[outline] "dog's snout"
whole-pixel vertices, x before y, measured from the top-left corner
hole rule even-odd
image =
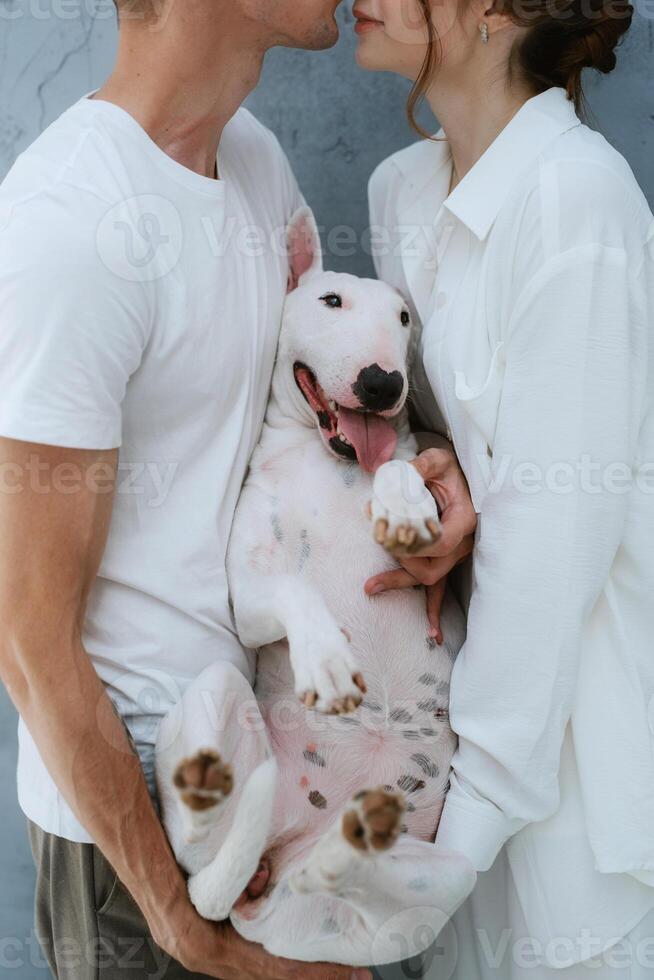
[[[393,408],[401,397],[404,387],[404,378],[400,371],[387,372],[376,363],[361,370],[355,383],[352,387],[354,393],[364,408],[374,412],[380,412]]]

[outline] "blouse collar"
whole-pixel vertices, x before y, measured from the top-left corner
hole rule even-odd
[[[438,142],[424,141],[419,152],[412,157],[412,173],[407,173],[406,195],[401,207],[409,208],[420,200],[423,217],[425,202],[423,195],[429,196],[429,189],[440,190],[440,204],[472,231],[479,240],[484,240],[521,173],[529,169],[542,151],[559,135],[581,123],[573,105],[563,88],[554,87],[526,101],[449,196],[444,188],[446,175],[451,173],[451,154],[449,144],[442,127],[437,134]]]

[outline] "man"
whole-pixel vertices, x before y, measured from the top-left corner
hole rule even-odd
[[[241,648],[232,628],[225,575],[225,553],[237,496],[263,420],[287,281],[284,227],[303,199],[276,139],[239,106],[258,81],[265,52],[274,45],[326,49],[338,39],[334,0],[120,0],[121,34],[116,67],[103,89],[70,108],[18,161],[0,190],[0,674],[21,716],[18,784],[37,866],[36,929],[57,980],[212,977],[228,980],[351,977],[351,969],[276,960],[242,940],[228,925],[207,923],[195,913],[155,810],[152,757],[159,722],[193,677],[218,658],[228,659],[253,680],[252,655]]]
[[[258,81],[264,54],[274,44],[321,50],[337,41],[336,0],[163,0],[140,0],[121,8],[121,38],[115,70],[102,90],[69,109],[19,160],[0,191],[0,451],[3,485],[0,501],[1,675],[21,716],[18,797],[29,820],[37,868],[37,930],[53,972],[57,978],[210,976],[225,978],[350,978],[351,969],[277,961],[242,940],[229,926],[206,923],[194,911],[147,790],[157,722],[190,679],[216,658],[230,659],[251,678],[251,665],[231,629],[223,558],[239,488],[263,418],[286,284],[287,262],[281,244],[286,223],[302,199],[278,142],[239,105]],[[142,766],[112,705],[116,705],[139,749]],[[255,229],[263,248],[242,237],[242,229]]]

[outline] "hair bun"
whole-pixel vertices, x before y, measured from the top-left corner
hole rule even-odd
[[[628,0],[600,0],[598,8],[589,12],[579,33],[575,35],[563,50],[560,63],[560,70],[566,81],[566,88],[570,98],[579,103],[581,96],[581,74],[584,68],[591,68],[607,74],[615,69],[617,62],[615,50],[623,36],[631,25],[634,9]]]
[[[628,0],[610,0],[609,3],[602,2],[596,10],[590,12],[583,31],[573,38],[562,54],[561,69],[570,74],[576,79],[583,68],[592,68],[606,74],[614,70],[617,63],[615,50],[621,39],[631,25],[634,9]]]
[[[523,0],[507,0],[514,22],[529,29],[519,48],[519,58],[524,74],[541,91],[551,86],[562,86],[578,110],[583,108],[584,102],[581,77],[584,68],[592,68],[606,74],[614,70],[617,62],[615,49],[631,25],[634,9],[629,0],[533,0],[537,14],[535,19],[525,16],[520,7]]]

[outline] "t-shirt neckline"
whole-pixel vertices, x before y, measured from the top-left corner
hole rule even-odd
[[[122,107],[106,100],[91,98],[100,90],[96,89],[86,94],[78,101],[77,106],[88,109],[89,107],[95,111],[110,116],[131,132],[155,163],[177,181],[191,189],[221,200],[225,192],[225,182],[220,163],[220,152],[218,152],[216,161],[217,171],[221,176],[217,179],[205,176],[194,171],[177,162],[156,144],[136,119]]]

